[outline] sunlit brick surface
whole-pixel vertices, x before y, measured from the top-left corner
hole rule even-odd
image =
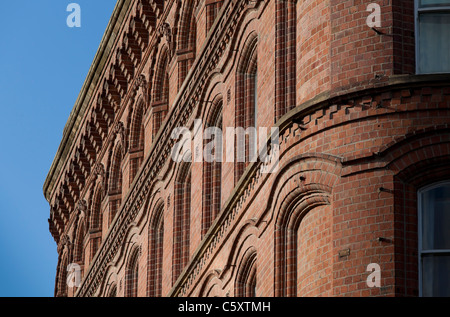
[[[366,24],[368,3],[361,1],[192,1],[125,0],[116,7],[115,16],[99,52],[102,63],[93,68],[94,76],[69,122],[63,142],[44,186],[44,193],[50,205],[50,231],[56,242],[59,256],[55,287],[55,296],[417,296],[419,291],[417,192],[423,186],[450,178],[450,78],[449,74],[415,75],[414,1],[380,1],[382,27],[375,31]],[[271,173],[261,173],[262,161],[175,162],[171,155],[176,141],[170,137],[175,128],[184,127],[193,132],[195,118],[202,120],[202,129],[216,125],[224,131],[228,127],[279,127],[279,168]],[[372,263],[379,264],[381,271],[381,287],[369,287],[367,266]],[[67,267],[72,263],[80,265],[82,277],[80,285],[69,288]],[[210,140],[201,140],[199,148],[191,146],[192,154],[201,154]],[[253,140],[247,137],[245,157]],[[223,152],[231,141],[223,138]],[[272,140],[265,142],[273,150]]]

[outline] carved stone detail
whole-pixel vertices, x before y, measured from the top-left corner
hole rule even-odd
[[[126,129],[123,123],[124,122],[119,122],[116,127],[115,126],[114,132],[119,139],[120,145],[121,143],[122,153],[122,158],[125,156],[128,151],[128,146]]]
[[[100,163],[96,165],[94,169],[94,173],[99,179],[99,181],[101,185],[101,189],[102,199],[106,196],[107,188],[107,184],[106,173],[104,165],[101,163]]]

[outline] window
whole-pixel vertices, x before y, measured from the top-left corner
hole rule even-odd
[[[235,128],[243,131],[236,134],[235,149],[235,184],[239,181],[249,163],[255,161],[257,156],[257,140],[256,136],[257,122],[257,82],[258,78],[257,73],[257,34],[251,34],[244,47],[237,70],[236,77],[236,97],[235,120]]]
[[[190,69],[193,65],[195,58],[196,52],[197,24],[195,15],[196,7],[196,1],[190,0],[182,1],[183,5],[182,13],[180,17],[179,32],[177,53],[178,65],[178,89],[181,88],[188,74]]]
[[[214,23],[223,4],[223,1],[211,0],[207,0],[205,4],[206,6],[207,13],[206,18],[206,34],[210,30]]]
[[[235,288],[235,295],[238,297],[256,297],[257,275],[257,263],[256,265],[257,256],[256,249],[252,248],[245,253],[243,260],[242,265],[239,269],[237,276]]]
[[[130,138],[131,144],[130,155],[131,153],[130,162],[130,184],[132,184],[143,161],[144,151],[144,141],[145,135],[143,117],[144,119],[144,102],[141,101],[138,106],[132,120],[131,139]]]
[[[56,291],[55,296],[58,297],[67,297],[68,295],[67,273],[67,270],[69,263],[67,254],[64,254],[61,261],[60,260],[60,265],[58,275],[57,287],[55,291]]]
[[[108,297],[117,297],[117,286],[115,285],[114,284],[111,288],[110,292],[109,293]]]
[[[168,112],[169,94],[170,90],[169,83],[169,49],[165,46],[162,51],[156,72],[151,106],[152,108],[152,142],[154,141],[163,123]]]
[[[176,281],[189,261],[190,241],[191,191],[191,167],[190,163],[184,163],[181,167],[175,183],[174,220],[173,235],[173,279],[172,281],[174,285]]]
[[[78,223],[79,228],[78,228],[75,240],[74,247],[74,261],[79,264],[82,265],[84,264],[84,244],[85,234],[84,219],[83,219]]]
[[[149,278],[148,293],[149,297],[162,297],[162,280],[163,258],[164,227],[164,206],[162,204],[157,207],[156,212],[150,225],[149,230],[149,263],[148,268],[149,272]]]
[[[421,74],[428,73],[443,73],[450,72],[450,0],[416,0],[416,47],[417,73]]]
[[[137,297],[138,295],[138,285],[139,255],[139,251],[137,248],[132,255],[130,259],[128,267],[126,273],[126,297]]]
[[[122,148],[119,144],[116,148],[113,154],[113,158],[111,166],[111,174],[109,194],[109,205],[110,211],[109,210],[108,228],[112,222],[120,207],[122,198],[122,176],[123,178],[122,169]]]
[[[90,240],[91,242],[90,252],[90,256],[89,261],[93,260],[100,246],[102,238],[102,233],[103,217],[101,208],[102,202],[102,197],[100,187],[94,193],[91,210],[89,229]]]
[[[450,181],[432,185],[422,189],[418,193],[419,227],[419,288],[420,296],[428,297],[431,296],[450,296],[450,289],[448,286],[450,283],[450,187]]]
[[[220,101],[213,103],[212,113],[208,118],[206,123],[205,130],[210,138],[204,140],[204,148],[207,149],[205,160],[203,167],[203,208],[202,231],[202,237],[204,237],[207,232],[219,213],[221,208],[222,166],[222,140],[220,134],[222,130],[222,111],[223,103],[221,99]]]

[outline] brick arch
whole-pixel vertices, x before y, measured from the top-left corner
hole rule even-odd
[[[298,263],[300,259],[298,251],[298,239],[303,237],[302,233],[305,228],[301,221],[310,213],[314,213],[311,217],[319,216],[319,222],[331,221],[331,208],[333,187],[338,181],[342,167],[338,158],[325,155],[309,154],[305,154],[295,157],[288,161],[279,170],[274,180],[269,196],[269,201],[261,219],[267,220],[266,224],[262,221],[260,230],[264,231],[273,220],[275,229],[274,238],[274,290],[275,296],[298,296]]]
[[[219,113],[222,112],[223,108],[223,97],[221,93],[219,93],[213,97],[212,101],[208,101],[203,114],[202,113],[203,121],[206,126],[214,126],[215,122],[218,117]]]
[[[336,183],[339,179],[342,171],[341,159],[334,156],[315,153],[305,153],[294,157],[283,163],[275,175],[271,187],[268,201],[260,219],[258,226],[263,230],[275,219],[279,219],[279,213],[281,206],[287,195],[286,193],[291,191],[300,186],[313,190],[322,191],[331,191]],[[267,220],[267,224],[264,225],[262,220]]]
[[[223,289],[222,291],[223,284],[220,278],[220,274],[219,270],[214,270],[208,274],[203,283],[198,294],[198,297],[222,297],[223,295]]]
[[[139,266],[139,248],[135,246],[131,252],[130,251],[130,256],[127,263],[125,275],[125,297],[138,297],[138,288]]]
[[[242,264],[242,260],[245,256],[246,251],[250,249],[255,248],[257,245],[259,233],[258,229],[255,225],[256,223],[254,219],[250,219],[245,222],[237,232],[233,239],[233,242],[228,255],[226,264],[223,270],[220,274],[221,279],[224,285],[228,285],[233,279],[232,285],[236,285],[238,280],[239,272],[239,268]],[[241,280],[239,283],[243,282]]]
[[[309,188],[299,188],[289,193],[281,208],[279,217],[275,225],[275,296],[288,297],[297,296],[298,289],[298,264],[299,260],[298,255],[298,232],[303,219],[307,214],[312,212],[318,207],[331,204],[330,190],[324,189],[320,189],[315,186],[308,186]]]
[[[413,132],[395,140],[384,147],[378,154],[382,160],[389,162],[385,166],[393,173],[393,181],[392,188],[385,189],[394,197],[394,253],[396,258],[395,263],[395,293],[402,296],[419,296],[418,241],[418,190],[428,185],[442,181],[450,180],[450,134],[449,128],[440,126]]]
[[[118,295],[118,283],[117,268],[113,262],[110,262],[106,268],[105,271],[105,277],[102,281],[97,291],[96,296],[97,297],[117,297]]]
[[[381,149],[378,155],[385,158],[388,163],[386,166],[396,174],[404,174],[403,178],[413,177],[414,175],[408,175],[408,167],[416,165],[415,169],[426,164],[425,160],[435,160],[442,156],[448,156],[450,152],[448,145],[450,142],[450,125],[444,125],[415,131],[398,138]]]
[[[197,5],[198,0],[187,0],[182,2],[181,14],[178,27],[178,31],[177,44],[178,50],[185,49],[194,44],[195,38],[195,34],[192,34],[193,29],[193,24],[196,24],[195,17],[195,9]]]
[[[235,288],[234,293],[236,297],[256,297],[257,269],[257,249],[253,246],[251,246],[247,249],[246,249],[241,259],[240,259],[235,282]]]
[[[68,295],[67,275],[67,271],[69,263],[69,256],[67,250],[62,254],[62,255],[60,259],[60,263],[59,263],[57,279],[56,281],[55,294],[56,297],[67,297]]]
[[[168,97],[169,88],[166,84],[166,79],[168,82],[168,71],[170,60],[170,51],[167,45],[163,45],[161,49],[159,54],[158,61],[156,64],[156,69],[153,88],[152,99],[153,102],[158,101],[162,101],[169,98]]]
[[[117,288],[117,284],[115,283],[111,285],[107,294],[107,297],[117,297],[117,292],[118,294]]]
[[[245,40],[243,41],[243,45],[241,50],[237,64],[236,73],[246,73],[248,69],[252,69],[252,59],[256,52],[258,41],[258,36],[257,32],[253,30],[247,35]]]
[[[202,89],[200,94],[198,98],[199,102],[193,114],[197,118],[201,118],[203,123],[207,121],[209,114],[219,99],[223,99],[226,105],[226,100],[224,97],[225,86],[223,81],[224,75],[219,69],[215,69],[217,70],[212,71],[205,80],[203,85],[204,89]]]
[[[127,230],[125,231],[121,241],[123,242],[118,246],[118,250],[113,259],[111,260],[110,265],[116,267],[119,271],[122,266],[127,266],[128,261],[131,257],[132,252],[136,249],[140,249],[138,250],[141,251],[139,246],[140,246],[141,237],[139,227],[137,227],[135,222],[131,222],[128,226]]]

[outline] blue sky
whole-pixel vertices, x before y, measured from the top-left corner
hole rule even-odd
[[[43,184],[61,140],[64,126],[75,103],[113,11],[116,0],[81,0],[75,1],[53,0],[17,0],[1,3],[0,15],[0,154],[0,297],[53,297],[57,261],[56,244],[48,231],[49,206],[43,195]],[[69,28],[65,22],[69,14],[65,9],[74,1],[81,6],[81,28]]]

